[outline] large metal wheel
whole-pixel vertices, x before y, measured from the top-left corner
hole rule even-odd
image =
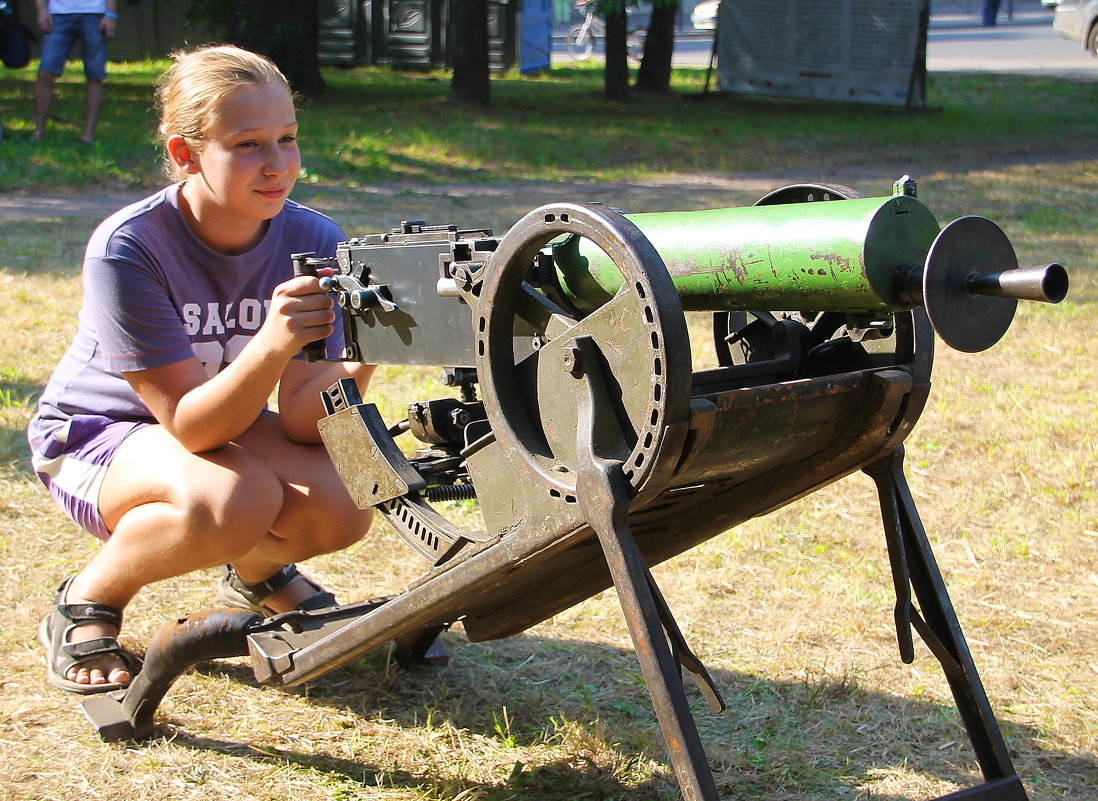
[[[623,215],[602,206],[577,203],[544,205],[525,216],[502,239],[492,258],[473,320],[478,374],[482,387],[486,413],[497,442],[534,485],[551,494],[575,499],[577,464],[578,398],[585,371],[600,371],[624,440],[618,458],[632,491],[638,492],[661,460],[677,458],[668,445],[668,426],[688,420],[691,372],[690,344],[682,305],[661,257],[640,230]],[[556,305],[528,281],[532,266],[547,243],[568,235],[588,239],[608,254],[625,279],[621,289],[611,300],[587,315]],[[593,343],[599,363],[577,365],[576,342],[580,337]]]

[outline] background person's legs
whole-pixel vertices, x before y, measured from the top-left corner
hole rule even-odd
[[[107,39],[100,27],[101,19],[98,15],[88,14],[83,16],[81,35],[82,40],[84,73],[86,78],[85,111],[85,126],[81,141],[89,144],[94,140],[96,127],[98,122],[107,71]]]
[[[99,111],[103,97],[104,85],[103,81],[88,79],[86,83],[85,108],[85,126],[81,141],[91,143],[94,139],[99,116]]]
[[[77,39],[81,40],[85,79],[85,121],[81,140],[90,144],[94,139],[104,92],[107,57],[107,39],[99,27],[101,16],[93,14],[62,14],[53,16],[53,28],[43,34],[41,58],[34,95],[35,140],[40,140],[46,132],[55,92],[56,79],[62,74],[70,52]]]
[[[66,62],[78,33],[72,19],[77,15],[52,15],[52,28],[43,32],[41,45],[40,60],[34,91],[33,110],[35,125],[34,140],[39,140],[45,135],[53,99],[56,80],[63,74]]]
[[[988,27],[995,26],[997,22],[997,15],[1000,4],[1000,0],[984,0],[982,10],[982,22],[983,26]]]
[[[35,127],[34,140],[39,140],[45,135],[54,95],[54,86],[58,76],[45,72],[39,71],[36,79],[33,104]]]

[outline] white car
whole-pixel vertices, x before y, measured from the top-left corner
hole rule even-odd
[[[1056,8],[1053,23],[1054,30],[1062,37],[1082,43],[1083,47],[1093,56],[1098,57],[1098,0],[1042,0],[1043,6]]]
[[[696,5],[691,13],[691,22],[694,28],[700,30],[714,30],[717,26],[717,17],[721,0],[703,0]]]

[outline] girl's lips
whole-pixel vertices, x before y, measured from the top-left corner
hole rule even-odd
[[[261,188],[256,190],[257,193],[269,199],[278,199],[282,197],[286,194],[286,187],[275,187],[273,188]]]

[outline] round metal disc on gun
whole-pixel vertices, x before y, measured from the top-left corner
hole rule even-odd
[[[980,216],[966,216],[953,221],[943,228],[931,246],[926,259],[923,277],[923,295],[925,307],[933,327],[942,340],[955,349],[966,352],[984,351],[999,341],[1012,322],[1017,305],[1016,299],[971,294],[967,286],[971,277],[1018,268],[1017,257],[1007,236],[994,222]]]

